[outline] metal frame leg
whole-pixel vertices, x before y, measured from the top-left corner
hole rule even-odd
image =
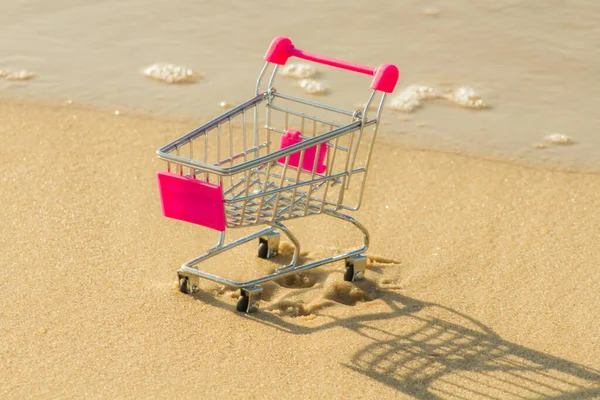
[[[294,269],[297,265],[298,260],[300,251],[300,244],[298,240],[294,234],[284,225],[274,220],[271,224],[274,228],[275,227],[284,233],[292,243],[294,247],[294,253],[291,262],[286,266],[278,268],[275,272],[281,272],[285,271],[289,269]]]
[[[193,275],[235,288],[249,288],[271,280],[277,279],[326,264],[342,260],[351,259],[362,254],[368,249],[370,238],[368,231],[362,224],[352,217],[333,211],[324,211],[324,213],[351,223],[359,229],[364,234],[364,245],[357,249],[341,254],[306,264],[298,266],[297,263],[300,247],[298,240],[287,227],[278,222],[273,222],[271,226],[240,239],[228,245],[220,247],[213,251],[198,257],[183,264],[178,271],[179,275],[188,276]],[[291,240],[295,247],[294,255],[292,261],[289,265],[280,268],[273,273],[262,277],[242,282],[234,281],[199,270],[195,265],[213,256],[231,248],[250,241],[275,230],[279,229]]]
[[[238,302],[238,310],[248,312],[257,311],[262,293],[261,283],[281,278],[317,267],[326,264],[338,261],[345,260],[347,266],[352,266],[352,274],[351,281],[363,278],[366,267],[366,257],[363,253],[368,249],[370,238],[368,231],[362,224],[352,217],[333,211],[323,211],[328,215],[351,223],[364,234],[364,242],[363,246],[348,252],[297,266],[300,250],[300,244],[298,240],[286,226],[276,221],[270,223],[270,227],[266,228],[224,246],[224,233],[222,233],[219,242],[206,253],[183,264],[178,271],[180,280],[184,278],[193,283],[188,287],[193,288],[200,277],[235,288],[241,289],[241,296]],[[260,238],[276,240],[275,238],[279,234],[274,230],[279,230],[285,234],[294,245],[294,254],[290,263],[286,266],[279,268],[273,273],[254,279],[242,282],[234,281],[202,271],[196,265],[213,256],[254,239]]]
[[[331,216],[351,223],[359,229],[363,233],[364,237],[364,245],[361,249],[358,254],[365,252],[368,248],[370,243],[370,235],[368,231],[365,226],[354,218],[350,216],[340,213],[336,211],[332,211],[325,210],[323,213]]]
[[[345,261],[345,267],[344,280],[350,282],[363,279],[367,266],[367,257],[362,253],[366,252],[370,243],[370,236],[368,230],[362,224],[352,217],[333,211],[326,211],[325,213],[332,216],[354,224],[357,228],[361,230],[364,235],[364,243],[363,250],[361,250],[359,254],[355,254],[346,258]]]

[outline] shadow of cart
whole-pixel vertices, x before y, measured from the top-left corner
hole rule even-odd
[[[477,398],[496,399],[551,399],[597,398],[600,394],[600,372],[572,362],[545,354],[505,340],[480,323],[443,306],[428,303],[423,305],[423,311],[405,316],[411,320],[411,329],[404,332],[391,332],[363,325],[358,331],[373,338],[372,343],[356,352],[347,367],[406,394],[425,399]]]
[[[246,316],[254,321],[291,334],[310,334],[327,329],[343,327],[363,337],[362,343],[370,343],[358,349],[344,365],[348,369],[380,382],[404,394],[424,399],[583,399],[600,397],[600,372],[582,365],[537,351],[505,340],[492,330],[476,320],[445,306],[404,296],[395,291],[382,291],[379,300],[385,303],[387,311],[337,318],[328,315],[319,318],[325,322],[315,326],[308,326],[293,318],[285,318],[266,312]],[[211,296],[203,295],[202,300],[230,310],[230,306]]]

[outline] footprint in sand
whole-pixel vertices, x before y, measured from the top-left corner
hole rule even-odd
[[[393,290],[401,289],[401,285],[397,285],[400,278],[400,273],[399,268],[402,264],[401,261],[382,256],[372,255],[367,256],[367,268],[374,272],[380,273],[376,279],[382,289]]]
[[[368,255],[367,258],[367,263],[368,267],[386,267],[390,266],[399,265],[401,264],[401,261],[395,260],[395,259],[382,256],[372,255]]]
[[[297,289],[313,287],[319,280],[318,271],[311,271],[301,272],[297,274],[289,275],[274,281],[276,284],[285,288],[297,288]],[[294,252],[294,246],[288,242],[282,242],[279,247],[278,254],[279,256],[291,259]],[[298,263],[302,263],[309,259],[309,251],[300,251]]]
[[[353,307],[368,302],[372,301],[381,296],[383,289],[397,289],[398,269],[402,262],[392,258],[381,256],[374,255],[368,256],[367,263],[371,277],[365,280],[356,282],[347,282],[343,280],[343,275],[338,266],[331,266],[289,276],[275,282],[281,287],[271,303],[262,309],[281,316],[296,317],[317,316],[317,312],[323,309],[341,305]]]
[[[283,287],[288,288],[296,288],[296,289],[313,287],[317,282],[317,278],[315,274],[311,274],[308,272],[302,272],[300,273],[286,276],[282,278],[275,280],[275,283]]]
[[[376,255],[368,255],[367,260],[367,279],[355,282],[347,282],[343,280],[342,263],[336,263],[291,275],[263,284],[263,293],[261,310],[280,316],[305,319],[313,319],[318,317],[319,311],[330,308],[342,306],[355,307],[374,300],[381,296],[384,291],[398,289],[399,271],[400,261],[392,258]],[[229,303],[239,298],[239,290],[223,286],[213,287],[211,291],[214,297],[220,297]],[[290,243],[282,242],[279,249],[279,257],[291,259],[294,249]],[[305,259],[309,257],[309,252],[303,252],[300,257]]]

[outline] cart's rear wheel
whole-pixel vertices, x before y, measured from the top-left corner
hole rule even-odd
[[[180,274],[179,279],[179,291],[185,294],[191,294],[192,291],[189,279],[188,277],[182,276]]]
[[[346,263],[346,266],[344,276],[344,281],[350,282],[354,281],[354,265],[350,263]]]
[[[258,257],[263,259],[267,259],[269,255],[269,250],[268,243],[267,241],[263,241],[261,240],[258,247]]]
[[[276,256],[278,252],[280,241],[280,233],[276,232],[271,232],[264,234],[259,237],[258,256],[263,259],[267,259],[272,258]]]

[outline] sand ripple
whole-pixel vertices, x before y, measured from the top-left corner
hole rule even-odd
[[[262,284],[264,290],[261,303],[261,312],[266,312],[285,317],[307,319],[313,319],[319,317],[325,309],[330,309],[334,312],[341,307],[360,307],[379,298],[386,292],[401,289],[403,279],[401,272],[401,262],[388,257],[373,255],[369,255],[367,261],[367,272],[366,279],[355,282],[346,282],[343,278],[343,263],[335,263],[311,270],[288,276]],[[220,285],[207,283],[208,287],[204,290],[227,303],[234,303],[239,296],[239,290]],[[280,262],[287,263],[293,252],[293,246],[286,242],[282,242],[279,251]],[[302,258],[311,257],[303,252]]]

